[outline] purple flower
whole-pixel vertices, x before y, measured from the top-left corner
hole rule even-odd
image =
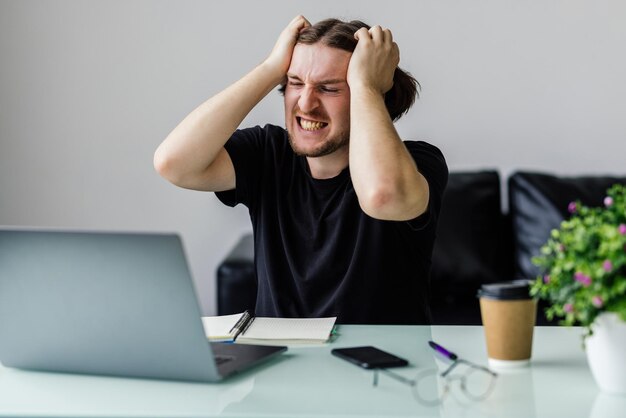
[[[570,214],[574,214],[577,210],[577,206],[576,202],[570,202],[568,205],[568,211]]]
[[[565,252],[566,248],[563,244],[559,244],[558,249],[559,252]]]
[[[549,275],[544,275],[543,280],[543,281],[545,284],[549,284],[551,279]]]
[[[581,272],[576,272],[574,275],[574,280],[580,283],[585,287],[588,287],[591,283],[591,277],[588,276]]]
[[[611,261],[609,260],[605,260],[603,263],[602,267],[605,272],[610,272],[613,270],[613,266]]]
[[[626,224],[620,224],[618,227],[618,232],[622,235],[626,235]]]
[[[600,308],[603,306],[604,302],[602,298],[599,296],[597,295],[592,297],[592,303],[596,308]]]
[[[606,198],[605,196],[604,203],[605,207],[609,207],[613,205],[614,201],[612,197],[608,196]]]
[[[566,303],[563,307],[563,308],[566,313],[570,313],[574,311],[573,306],[571,303]]]

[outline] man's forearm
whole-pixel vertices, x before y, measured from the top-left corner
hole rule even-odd
[[[420,174],[415,162],[399,137],[385,106],[383,97],[379,92],[356,85],[351,91],[351,120],[349,162],[352,180],[362,208],[369,215],[377,219],[394,220],[408,220],[420,215],[427,209],[429,196],[428,185],[424,177]]]
[[[237,82],[199,106],[177,126],[155,152],[154,165],[159,173],[173,183],[187,188],[216,191],[235,188],[235,175],[232,163],[223,146],[251,110],[275,87],[283,80],[289,66],[294,46],[300,30],[311,24],[301,15],[294,18],[281,33],[272,51],[265,61]]]
[[[214,161],[226,142],[250,111],[275,87],[282,81],[282,74],[261,64],[241,79],[202,104],[188,115],[168,136],[158,148],[155,154],[155,165],[160,173],[169,180],[180,186],[194,188],[194,182]]]

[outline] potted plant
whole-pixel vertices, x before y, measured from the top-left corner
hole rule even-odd
[[[592,373],[601,389],[609,392],[626,393],[626,189],[624,185],[617,184],[608,189],[603,207],[586,207],[578,201],[570,203],[568,207],[571,217],[561,223],[560,228],[551,231],[551,236],[541,249],[541,255],[532,259],[533,263],[541,268],[542,273],[536,280],[531,288],[531,295],[547,300],[550,305],[546,310],[547,319],[559,318],[562,325],[580,325],[585,328],[584,344]]]

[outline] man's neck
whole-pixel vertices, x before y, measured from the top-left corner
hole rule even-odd
[[[348,146],[344,146],[331,154],[320,157],[307,157],[307,160],[312,177],[316,179],[327,179],[337,177],[348,165]]]

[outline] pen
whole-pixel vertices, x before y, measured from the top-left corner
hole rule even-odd
[[[241,333],[242,329],[243,326],[247,324],[250,318],[250,314],[247,309],[242,315],[240,318],[234,325],[229,332],[230,334],[234,331],[238,331],[237,334]]]
[[[244,327],[240,330],[240,334],[244,334],[248,329],[251,325],[255,319],[255,318],[248,315],[248,321],[245,323]]]
[[[449,351],[440,345],[432,341],[429,341],[428,343],[430,347],[434,349],[434,350],[450,360],[455,361],[459,358],[456,354]]]

